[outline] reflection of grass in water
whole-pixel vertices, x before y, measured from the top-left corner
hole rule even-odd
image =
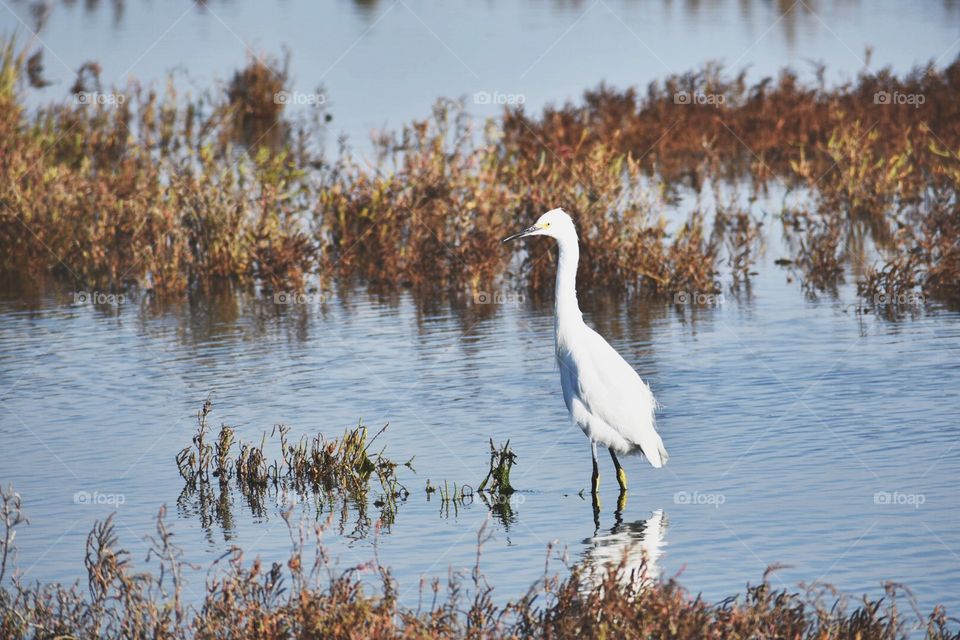
[[[445,479],[442,485],[433,485],[428,479],[425,488],[426,497],[429,502],[436,494],[440,513],[444,517],[449,517],[452,511],[454,517],[459,516],[461,507],[473,505],[476,497],[489,509],[490,513],[502,523],[507,528],[517,520],[513,510],[512,490],[501,492],[493,488],[486,488],[485,485],[491,476],[487,477],[476,491],[469,485],[459,485],[455,482],[451,483]],[[491,473],[497,472],[492,466]]]
[[[197,415],[198,427],[191,445],[181,450],[176,460],[186,486],[180,500],[181,508],[188,510],[196,497],[192,510],[197,512],[206,529],[216,520],[229,535],[232,519],[230,512],[230,481],[236,487],[255,515],[264,516],[268,497],[282,506],[292,506],[292,502],[314,502],[319,512],[332,511],[339,502],[343,506],[341,528],[346,525],[347,505],[352,503],[357,508],[357,532],[362,535],[368,525],[366,510],[371,499],[371,480],[377,480],[380,489],[371,502],[379,509],[381,523],[387,527],[393,522],[398,506],[409,494],[396,475],[397,464],[385,456],[383,451],[373,453],[369,450],[384,428],[370,439],[366,427],[361,424],[352,429],[346,429],[339,439],[326,440],[321,433],[309,440],[305,437],[293,444],[288,440],[289,428],[278,424],[272,435],[278,435],[282,459],[269,462],[264,450],[268,440],[266,433],[259,444],[236,442],[234,429],[223,423],[215,443],[209,444],[210,429],[207,420],[213,405],[208,398]],[[210,478],[216,479],[219,486],[219,497],[214,504]]]
[[[122,288],[139,285],[165,294],[212,287],[225,281],[283,290],[302,288],[310,277],[359,279],[382,288],[410,286],[421,291],[491,292],[506,277],[541,293],[552,286],[554,267],[550,243],[500,248],[497,240],[527,225],[540,212],[561,205],[576,216],[582,243],[579,283],[583,289],[625,291],[670,298],[680,292],[717,293],[724,252],[734,285],[749,279],[761,228],[749,210],[695,211],[677,230],[668,232],[665,220],[680,187],[699,191],[730,180],[746,183],[757,196],[775,179],[789,191],[804,190],[812,200],[794,260],[810,290],[830,290],[866,236],[880,249],[880,264],[857,274],[864,296],[878,287],[955,300],[960,293],[960,210],[956,205],[960,188],[960,62],[896,77],[883,70],[838,87],[804,86],[790,73],[752,85],[713,66],[653,84],[645,95],[603,87],[586,93],[583,102],[532,114],[513,109],[480,132],[456,104],[441,101],[430,116],[377,139],[375,167],[345,152],[332,163],[311,150],[320,130],[290,125],[275,93],[288,82],[283,64],[254,60],[235,74],[226,93],[184,101],[171,83],[163,94],[137,88],[97,90],[126,98],[119,104],[64,102],[28,115],[22,90],[28,55],[8,40],[0,62],[0,269],[23,277],[48,270],[80,287]],[[95,66],[85,65],[83,84],[99,87]],[[794,234],[796,216],[784,215],[786,235]],[[923,104],[903,104],[896,96],[923,96]],[[912,263],[892,270],[909,255]],[[276,141],[263,134],[282,132]]]
[[[442,486],[433,485],[428,478],[425,488],[425,493],[428,501],[432,499],[433,495],[437,494],[441,515],[449,518],[451,506],[455,517],[459,515],[459,510],[461,506],[472,504],[474,497],[474,492],[471,486],[467,485],[459,485],[455,482],[451,484],[445,479]]]
[[[362,537],[369,531],[368,505],[379,509],[379,524],[388,528],[394,523],[398,508],[411,494],[397,477],[398,464],[384,456],[384,450],[372,454],[371,447],[386,426],[371,438],[365,425],[346,430],[339,439],[326,440],[321,433],[312,439],[304,437],[295,443],[289,440],[290,427],[278,424],[271,433],[271,438],[278,436],[281,458],[270,462],[265,450],[269,441],[266,433],[259,444],[238,441],[232,427],[222,423],[217,438],[211,443],[211,427],[208,421],[213,402],[208,398],[197,414],[197,430],[190,445],[179,452],[175,459],[185,485],[178,502],[181,512],[198,517],[208,536],[215,522],[221,527],[227,540],[233,535],[233,489],[238,491],[252,514],[263,518],[271,502],[284,509],[298,503],[314,505],[317,516],[340,508],[340,530],[345,530],[349,516],[348,504],[356,507],[356,521],[353,536]],[[477,490],[482,502],[506,525],[516,520],[510,495],[515,492],[510,482],[510,471],[516,459],[508,443],[497,449],[490,440],[490,471]],[[436,493],[442,516],[458,515],[460,507],[474,503],[473,487],[445,481],[438,487],[427,480],[424,492],[428,502]],[[370,490],[374,479],[378,488],[375,495]],[[412,459],[403,465],[413,470]]]
[[[904,638],[922,631],[930,638],[959,638],[941,607],[926,616],[899,609],[898,599],[917,608],[907,589],[889,582],[884,600],[865,599],[853,608],[829,586],[819,585],[798,593],[773,586],[768,568],[761,583],[714,605],[686,591],[676,580],[647,582],[639,591],[625,584],[615,566],[596,581],[585,582],[583,569],[576,567],[565,579],[551,574],[548,562],[543,575],[525,594],[501,606],[494,603],[491,588],[481,571],[482,545],[487,539],[482,529],[477,538],[477,560],[468,577],[452,573],[444,595],[439,579],[422,589],[416,607],[410,593],[404,600],[388,568],[373,561],[338,570],[322,543],[324,527],[296,528],[287,517],[293,547],[286,562],[264,566],[259,559],[247,561],[238,547],[209,567],[203,590],[194,590],[183,579],[188,566],[174,542],[161,508],[154,535],[144,539],[150,550],[146,558],[160,567],[151,573],[135,568],[128,552],[120,546],[112,516],[96,524],[87,539],[85,560],[87,588],[28,584],[19,580],[0,585],[0,636],[11,639],[116,637],[133,638],[438,638],[709,638]],[[11,488],[0,490],[0,524],[3,528],[0,576],[15,569],[12,543],[17,526],[24,522],[19,496]],[[380,588],[371,592],[368,575],[379,576]]]
[[[509,440],[499,448],[494,446],[492,439],[489,440],[490,457],[488,474],[478,487],[478,493],[482,501],[501,522],[507,527],[517,520],[513,510],[513,495],[515,490],[510,481],[510,474],[517,457],[510,447]]]

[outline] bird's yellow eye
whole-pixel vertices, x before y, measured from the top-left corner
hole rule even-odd
[[[551,223],[549,222],[545,223],[544,224],[544,228],[549,228],[551,225]]]

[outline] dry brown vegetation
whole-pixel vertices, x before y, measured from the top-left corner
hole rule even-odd
[[[72,101],[30,113],[23,105],[28,54],[9,40],[3,48],[0,76],[0,267],[5,273],[30,276],[51,271],[76,286],[113,290],[134,286],[170,294],[231,282],[270,288],[300,289],[312,279],[357,278],[370,285],[461,292],[488,290],[507,276],[540,291],[551,287],[554,257],[548,242],[502,247],[496,242],[555,205],[575,215],[582,238],[581,287],[667,297],[678,291],[715,292],[730,273],[735,284],[748,278],[756,258],[760,224],[748,211],[695,210],[686,221],[671,220],[671,199],[682,187],[698,191],[729,180],[757,194],[776,181],[784,190],[809,194],[809,210],[784,212],[785,230],[799,248],[794,259],[808,289],[831,289],[855,256],[880,256],[856,268],[863,295],[882,289],[950,300],[960,297],[958,229],[960,154],[960,62],[896,77],[885,71],[861,74],[855,81],[838,87],[805,86],[789,73],[751,85],[714,67],[650,85],[645,95],[603,87],[586,93],[582,102],[528,114],[521,108],[506,111],[502,120],[478,130],[456,103],[441,100],[430,117],[379,137],[373,165],[346,151],[330,163],[312,150],[317,131],[291,124],[276,96],[288,82],[284,64],[253,59],[232,77],[224,93],[199,97],[179,96],[172,81],[162,93],[133,86],[107,92],[99,86],[97,65],[84,65],[76,88],[124,96],[122,105]]]
[[[323,527],[290,526],[292,550],[285,564],[264,565],[257,559],[249,562],[236,547],[208,568],[202,592],[195,592],[184,576],[193,568],[184,561],[161,510],[156,521],[156,535],[145,538],[150,550],[147,561],[160,566],[153,573],[138,569],[120,542],[111,517],[95,526],[87,538],[86,584],[25,584],[17,575],[11,554],[14,530],[25,523],[19,495],[10,488],[0,490],[0,524],[4,529],[0,577],[9,569],[13,580],[0,586],[0,636],[11,639],[68,638],[236,639],[349,638],[806,638],[890,639],[923,633],[929,638],[957,638],[944,611],[938,608],[928,615],[898,609],[898,602],[912,601],[901,586],[888,584],[886,599],[864,600],[853,606],[825,585],[794,593],[772,587],[766,574],[760,584],[748,587],[745,593],[714,604],[688,593],[676,580],[635,582],[618,575],[625,567],[611,567],[601,581],[585,581],[578,566],[565,579],[550,574],[549,565],[527,593],[500,606],[481,572],[483,531],[478,534],[477,564],[469,575],[452,574],[445,585],[436,579],[417,594],[401,594],[389,570],[375,561],[343,570],[335,567],[322,545]],[[376,578],[380,588],[370,588],[369,576]]]
[[[520,148],[537,143],[573,157],[600,146],[639,157],[646,173],[658,175],[669,184],[684,183],[698,190],[707,182],[719,178],[750,183],[754,191],[762,191],[774,180],[788,191],[807,189],[813,201],[813,212],[784,212],[785,230],[802,241],[797,258],[809,287],[829,290],[841,275],[852,246],[871,241],[881,255],[881,264],[867,274],[862,291],[872,291],[878,273],[908,276],[895,286],[954,301],[960,298],[960,237],[956,236],[960,211],[960,60],[943,69],[923,68],[899,78],[886,71],[860,75],[854,83],[832,88],[802,86],[791,73],[750,86],[742,75],[728,80],[717,67],[652,84],[642,99],[634,90],[618,91],[602,87],[586,94],[583,104],[554,108],[535,118],[518,111],[506,116],[507,144]],[[713,104],[676,104],[674,96],[723,96]],[[912,255],[913,272],[894,268]]]

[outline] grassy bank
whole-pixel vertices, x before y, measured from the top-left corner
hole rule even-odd
[[[290,122],[280,95],[290,85],[282,62],[253,60],[233,75],[225,91],[181,96],[172,80],[164,90],[101,87],[96,65],[85,65],[65,103],[27,110],[26,51],[6,41],[0,79],[0,269],[22,278],[51,272],[80,289],[114,290],[135,287],[173,295],[227,282],[282,291],[347,278],[377,286],[470,292],[493,289],[505,278],[538,291],[552,286],[553,260],[548,243],[501,247],[497,241],[557,205],[575,214],[582,237],[581,286],[669,298],[678,291],[711,292],[749,277],[763,231],[753,213],[734,201],[696,208],[683,225],[667,227],[676,194],[686,187],[701,195],[731,180],[760,195],[774,182],[787,191],[809,193],[809,206],[774,212],[795,253],[787,260],[811,291],[831,291],[852,263],[861,295],[871,304],[916,295],[952,300],[960,298],[960,62],[896,77],[887,72],[865,73],[849,84],[805,86],[788,73],[750,85],[713,67],[651,85],[645,94],[603,87],[586,93],[581,102],[530,114],[521,108],[506,110],[501,123],[473,123],[455,102],[440,101],[431,116],[378,139],[372,162],[347,150],[330,159],[317,152],[318,125]],[[879,250],[880,260],[859,265],[865,242]]]
[[[414,594],[401,593],[388,568],[372,562],[344,570],[335,568],[322,545],[323,527],[290,527],[292,547],[288,561],[268,567],[235,549],[210,566],[201,596],[183,582],[187,566],[160,510],[154,535],[145,538],[153,571],[143,571],[120,545],[112,519],[96,524],[87,538],[86,577],[71,586],[26,584],[17,577],[12,544],[14,530],[26,524],[19,496],[10,488],[3,490],[0,517],[3,525],[0,597],[0,636],[7,638],[233,638],[270,639],[293,638],[809,638],[900,638],[923,632],[929,638],[957,638],[944,611],[938,608],[926,616],[914,611],[910,597],[897,585],[888,585],[885,599],[849,602],[825,585],[797,593],[774,589],[764,575],[760,583],[719,603],[708,603],[685,590],[676,580],[654,581],[637,574],[630,579],[612,567],[604,579],[587,581],[577,566],[564,578],[549,571],[525,593],[499,606],[482,573],[483,531],[478,536],[478,561],[470,575],[452,575],[446,583],[435,580]]]

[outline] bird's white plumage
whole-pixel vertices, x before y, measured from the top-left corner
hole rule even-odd
[[[656,401],[649,387],[615,349],[601,336],[583,321],[576,295],[576,273],[579,257],[578,237],[572,219],[561,209],[554,209],[542,215],[535,225],[517,236],[545,235],[555,238],[559,246],[559,258],[557,271],[555,317],[555,343],[564,399],[572,419],[591,440],[617,453],[641,453],[657,469],[667,462],[668,455],[655,426]]]
[[[556,351],[564,399],[572,418],[589,438],[619,453],[628,454],[641,452],[653,466],[659,468],[667,461],[668,456],[661,439],[655,428],[655,399],[648,386],[633,369],[605,339],[581,321],[560,329],[557,334]]]

